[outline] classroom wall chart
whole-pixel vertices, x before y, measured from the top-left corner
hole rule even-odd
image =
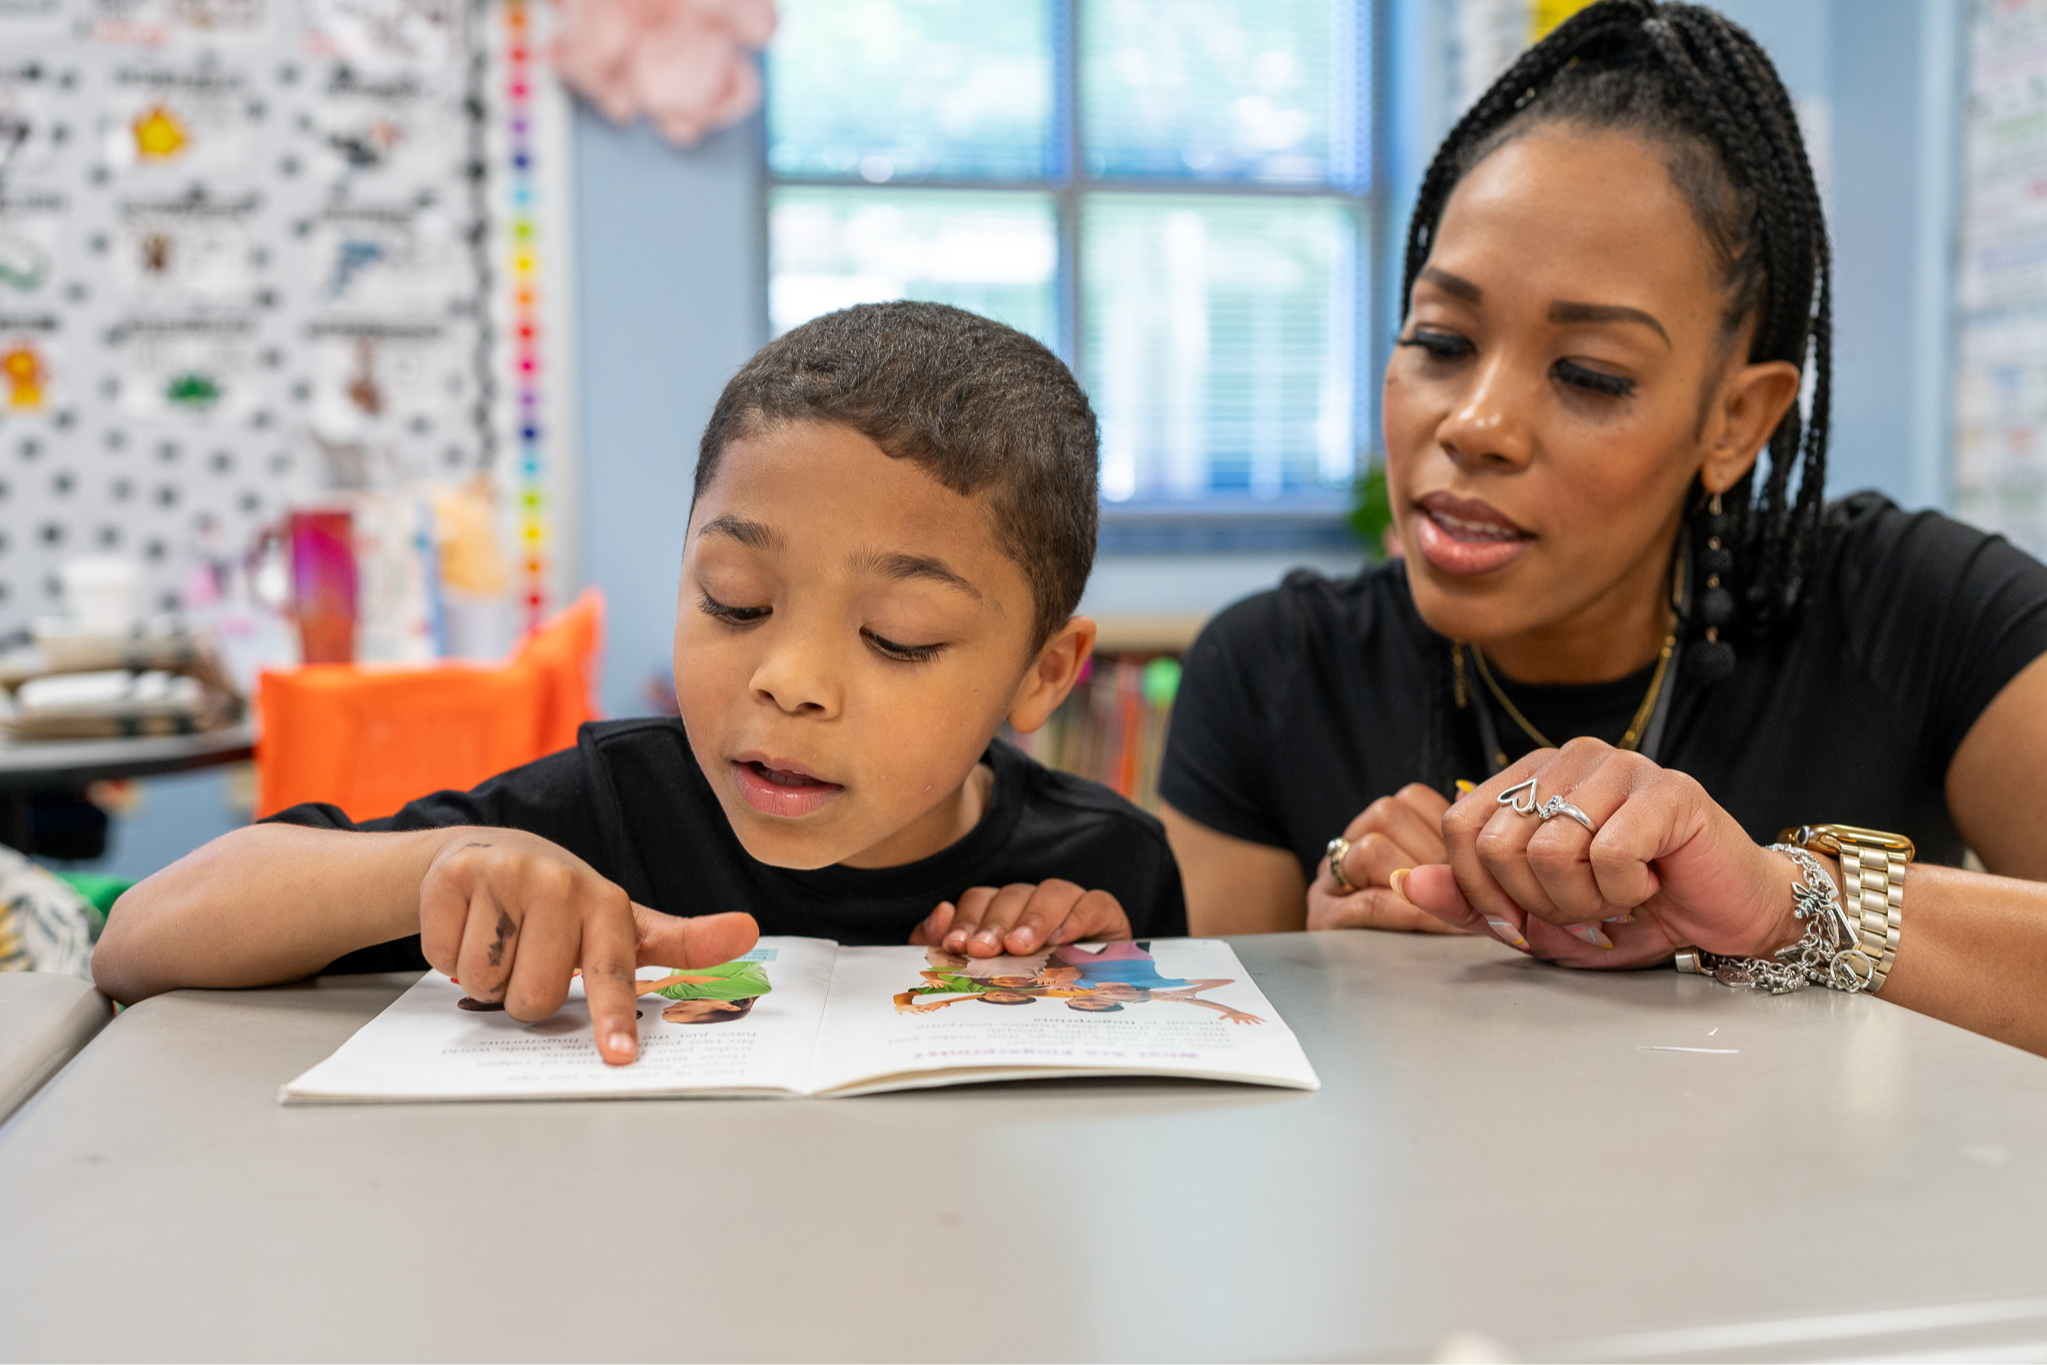
[[[1967,83],[1956,296],[1953,477],[1953,511],[1968,522],[2004,534],[2034,554],[2047,554],[2047,4],[2036,0],[1979,0],[1970,6],[1966,39]]]
[[[56,608],[55,566],[75,554],[123,552],[147,566],[152,609],[177,608],[195,561],[237,555],[288,508],[338,486],[413,487],[490,475],[498,488],[503,540],[518,562],[521,615],[532,618],[559,597],[569,479],[567,101],[539,58],[549,8],[530,0],[0,0],[0,634]]]

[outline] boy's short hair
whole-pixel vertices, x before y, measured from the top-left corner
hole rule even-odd
[[[729,442],[769,427],[800,421],[835,422],[864,434],[891,457],[912,459],[946,487],[966,497],[986,492],[997,543],[1023,571],[1034,597],[1033,653],[1074,614],[1090,574],[1097,536],[1097,420],[1082,389],[1064,364],[1040,342],[1003,324],[945,304],[908,301],[858,305],[805,322],[762,348],[727,384],[703,433],[692,495],[701,498]]]

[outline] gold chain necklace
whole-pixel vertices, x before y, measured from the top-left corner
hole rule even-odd
[[[1670,624],[1645,695],[1617,747],[1625,751],[1638,751],[1664,682],[1682,619],[1682,587],[1689,562],[1689,547],[1682,544],[1673,567],[1669,592]],[[1470,646],[1481,677],[1495,699],[1528,738],[1541,748],[1560,748],[1541,733],[1510,700],[1491,673],[1481,648]],[[1453,680],[1455,705],[1461,710],[1470,705],[1464,658],[1467,643],[1453,640]],[[1499,769],[1508,766],[1504,751],[1497,750],[1494,757]],[[1492,730],[1489,723],[1483,727],[1489,736]]]
[[[1647,690],[1617,747],[1625,751],[1635,751],[1639,747],[1663,684],[1676,639],[1677,625],[1674,619],[1662,646]],[[1541,748],[1560,748],[1530,722],[1505,693],[1491,673],[1482,649],[1472,646],[1471,651],[1481,678],[1492,695],[1525,735]],[[1465,680],[1464,653],[1467,646],[1462,642],[1453,642],[1454,685],[1457,705],[1462,708],[1468,704],[1468,691]],[[1495,757],[1500,767],[1507,766],[1502,752]]]

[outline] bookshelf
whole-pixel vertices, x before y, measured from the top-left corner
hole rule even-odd
[[[1096,650],[1080,682],[1044,727],[1031,735],[1006,734],[1006,738],[1046,765],[1100,782],[1152,812],[1158,808],[1157,780],[1174,698],[1180,681],[1180,660],[1206,618],[1198,614],[1102,617]]]

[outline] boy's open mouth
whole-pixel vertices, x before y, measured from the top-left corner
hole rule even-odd
[[[841,785],[827,781],[785,761],[742,754],[732,764],[739,793],[749,806],[766,815],[791,818],[807,815],[821,808],[845,788]]]

